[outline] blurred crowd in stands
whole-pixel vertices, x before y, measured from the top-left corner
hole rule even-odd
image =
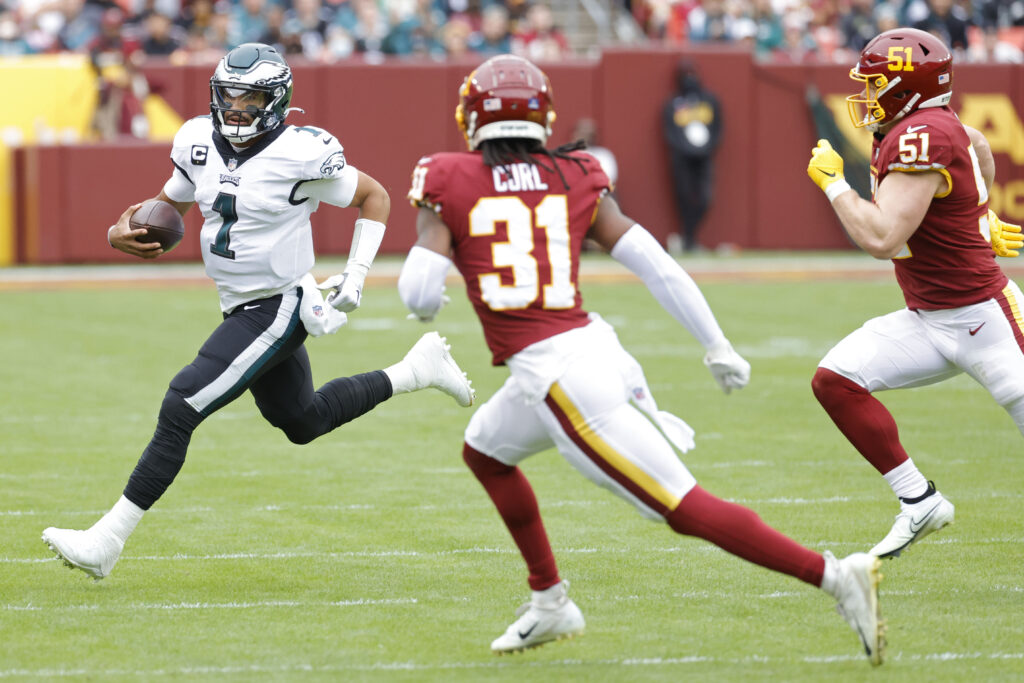
[[[439,59],[466,54],[485,56],[509,51],[542,62],[571,56],[570,41],[557,24],[552,8],[539,0],[0,0],[0,56],[63,52],[95,53],[116,50],[133,59],[167,58],[176,63],[213,62],[234,46],[251,40],[277,45],[285,54],[327,63],[356,55],[371,61],[391,55]],[[633,17],[648,41],[683,46],[703,43],[736,44],[750,49],[761,60],[780,62],[824,61],[848,64],[872,36],[891,27],[912,26],[935,32],[954,49],[958,60],[1024,63],[1024,0],[671,0],[612,0],[620,11]]]
[[[289,57],[300,56],[313,61],[330,62],[358,54],[370,60],[388,55],[417,56],[439,59],[470,53],[484,56],[512,52],[537,61],[556,60],[571,54],[564,32],[556,26],[549,5],[519,0],[265,0],[0,0],[0,56],[61,52],[91,52],[104,43],[120,40],[124,52],[136,52],[143,57],[164,57],[178,63],[215,61],[231,48],[247,41],[273,44]]]
[[[760,60],[777,62],[825,61],[846,64],[852,63],[869,40],[879,33],[893,28],[909,26],[933,33],[950,46],[957,61],[1024,63],[1024,0],[837,0],[634,0],[633,13],[649,36],[671,43],[702,42],[725,42],[745,44]]]

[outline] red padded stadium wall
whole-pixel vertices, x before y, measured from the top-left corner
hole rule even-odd
[[[806,162],[817,136],[804,94],[811,82],[823,93],[849,93],[851,85],[844,66],[757,65],[743,52],[710,49],[688,53],[697,61],[705,85],[719,95],[723,105],[724,136],[717,158],[715,200],[705,221],[701,240],[710,247],[725,242],[748,248],[818,249],[850,247],[826,201],[805,175]],[[453,117],[459,85],[477,61],[460,62],[311,65],[295,64],[295,105],[307,113],[293,112],[288,123],[324,127],[340,138],[350,163],[380,180],[392,197],[392,213],[382,252],[404,253],[415,240],[415,212],[405,199],[412,168],[421,154],[465,149]],[[17,258],[20,263],[127,262],[137,260],[108,248],[104,231],[129,204],[155,196],[170,173],[169,144],[129,143],[125,144],[36,147],[17,150],[14,166]],[[625,211],[663,240],[677,223],[661,129],[661,108],[674,89],[674,71],[680,53],[670,50],[607,50],[601,60],[542,65],[552,78],[558,117],[552,144],[567,142],[576,121],[585,116],[597,119],[603,144],[615,152],[620,166],[616,194]],[[958,66],[954,107],[970,106],[994,146],[998,171],[993,207],[1009,220],[1024,221],[1024,130],[1018,112],[1024,111],[1024,67]],[[147,66],[152,85],[184,118],[208,113],[209,66]],[[346,254],[356,210],[324,206],[314,217],[316,246],[321,254]],[[194,209],[186,219],[187,235],[183,243],[163,260],[194,260],[200,257],[195,239],[201,219]]]

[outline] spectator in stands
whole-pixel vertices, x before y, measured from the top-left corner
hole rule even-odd
[[[689,26],[689,39],[695,42],[727,42],[733,39],[732,29],[733,17],[727,13],[724,0],[705,0],[698,6],[693,8],[687,15]]]
[[[285,54],[283,32],[285,9],[274,1],[266,6],[266,29],[257,42],[269,45],[273,47],[281,54]]]
[[[0,57],[11,57],[31,54],[35,51],[23,37],[16,13],[9,10],[0,11]]]
[[[124,137],[146,138],[148,134],[148,121],[144,113],[142,104],[149,91],[147,79],[139,68],[143,53],[139,42],[121,35],[124,14],[119,8],[109,8],[102,14],[100,34],[90,42],[88,49],[90,60],[97,77],[98,99],[92,122],[92,129],[95,136],[103,140],[114,140]]]
[[[346,58],[353,54],[355,50],[355,41],[349,31],[339,24],[335,22],[328,26],[324,51],[324,57],[325,61],[330,62]]]
[[[494,4],[489,6],[483,11],[481,29],[470,37],[468,44],[469,49],[478,54],[490,56],[512,52],[512,37],[509,27],[509,18],[508,11],[502,4]]]
[[[881,2],[875,6],[874,13],[875,20],[879,34],[883,32],[900,27],[898,10],[892,4],[885,2]]]
[[[216,13],[214,7],[213,0],[192,0],[183,5],[182,9],[177,18],[177,22],[184,31],[191,35],[198,31],[205,31],[210,28],[213,16]]]
[[[313,60],[320,60],[323,56],[325,47],[327,30],[333,19],[333,15],[331,11],[323,6],[321,0],[292,0],[292,8],[285,13],[285,24],[288,28],[290,33],[298,34],[302,55]]]
[[[352,0],[354,15],[356,22],[353,31],[357,51],[365,54],[372,59],[379,59],[382,54],[384,41],[390,31],[386,17],[381,11],[376,0]]]
[[[468,45],[468,41],[472,33],[472,28],[468,20],[462,17],[451,17],[441,30],[441,41],[447,56],[455,58],[463,56],[469,53]]]
[[[927,0],[929,12],[925,18],[913,23],[914,28],[930,32],[943,41],[955,53],[964,51],[968,48],[967,28],[969,23],[967,14],[961,7],[954,5],[953,0]]]
[[[813,36],[808,30],[808,26],[805,20],[796,12],[790,12],[783,17],[784,38],[783,45],[775,52],[774,61],[778,63],[790,63],[799,64],[818,60],[818,46]]]
[[[756,34],[754,50],[759,59],[768,59],[772,53],[783,44],[783,31],[781,18],[774,8],[772,0],[753,0],[750,18],[756,27]]]
[[[61,0],[61,12],[63,16],[63,23],[56,34],[55,48],[63,51],[80,52],[87,51],[90,43],[99,35],[101,20],[104,10],[100,5],[86,2],[82,0]]]
[[[1024,26],[1024,0],[980,0],[973,4],[978,23],[983,26],[988,26],[992,25],[1001,27],[1018,26]]]
[[[305,57],[301,26],[297,21],[286,19],[281,29],[281,44],[283,48],[283,54],[287,57]]]
[[[242,0],[236,4],[233,4],[231,10],[232,19],[229,40],[232,47],[251,42],[259,42],[266,33],[268,28],[267,9],[267,0]]]
[[[674,253],[680,250],[693,251],[699,248],[698,233],[705,214],[713,198],[714,180],[714,157],[722,135],[722,115],[718,98],[703,86],[698,75],[696,64],[692,60],[684,58],[677,65],[677,91],[665,104],[663,112],[663,129],[669,155],[675,197],[680,221],[680,234],[673,235],[668,244]]]
[[[180,49],[183,43],[176,34],[177,27],[173,24],[173,19],[160,11],[151,11],[144,21],[145,34],[142,43],[142,50],[147,56],[162,57],[168,57]]]
[[[967,54],[968,61],[975,62],[1018,64],[1024,63],[1024,52],[1014,44],[1000,39],[998,27],[990,25],[983,28],[981,41],[969,47]]]
[[[526,25],[514,38],[514,52],[519,55],[531,61],[551,61],[560,59],[569,54],[569,43],[563,31],[555,25],[552,10],[547,4],[538,3],[531,6],[527,12],[526,19]]]
[[[840,46],[854,53],[859,53],[870,40],[880,33],[875,16],[875,0],[850,0],[849,8],[839,19]]]

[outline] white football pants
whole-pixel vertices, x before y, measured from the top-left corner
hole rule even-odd
[[[508,360],[511,377],[473,416],[465,432],[466,442],[474,449],[510,466],[553,446],[585,477],[634,504],[645,517],[661,521],[697,483],[676,453],[693,448],[693,431],[680,419],[657,408],[639,363],[622,348],[612,327],[592,313],[592,323],[531,345]]]
[[[987,389],[999,405],[1004,407],[1024,434],[1024,298],[1019,287],[1011,281],[998,297],[973,305],[952,309],[928,311],[900,310],[868,321],[833,347],[818,365],[847,378],[872,392],[932,384],[965,372]]]

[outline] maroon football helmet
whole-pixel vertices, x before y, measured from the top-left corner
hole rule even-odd
[[[952,93],[952,55],[944,43],[932,34],[912,28],[901,28],[883,32],[865,46],[858,62],[850,72],[851,79],[864,83],[864,91],[847,98],[849,114],[855,127],[865,127],[875,132],[880,125],[893,122],[920,108],[944,106],[949,103]]]
[[[543,144],[551,133],[551,127],[555,119],[550,81],[543,71],[526,59],[506,54],[489,58],[467,76],[460,90],[460,102],[455,113],[457,123],[466,139],[469,149],[474,150],[485,140],[501,138],[526,138],[538,140]]]

